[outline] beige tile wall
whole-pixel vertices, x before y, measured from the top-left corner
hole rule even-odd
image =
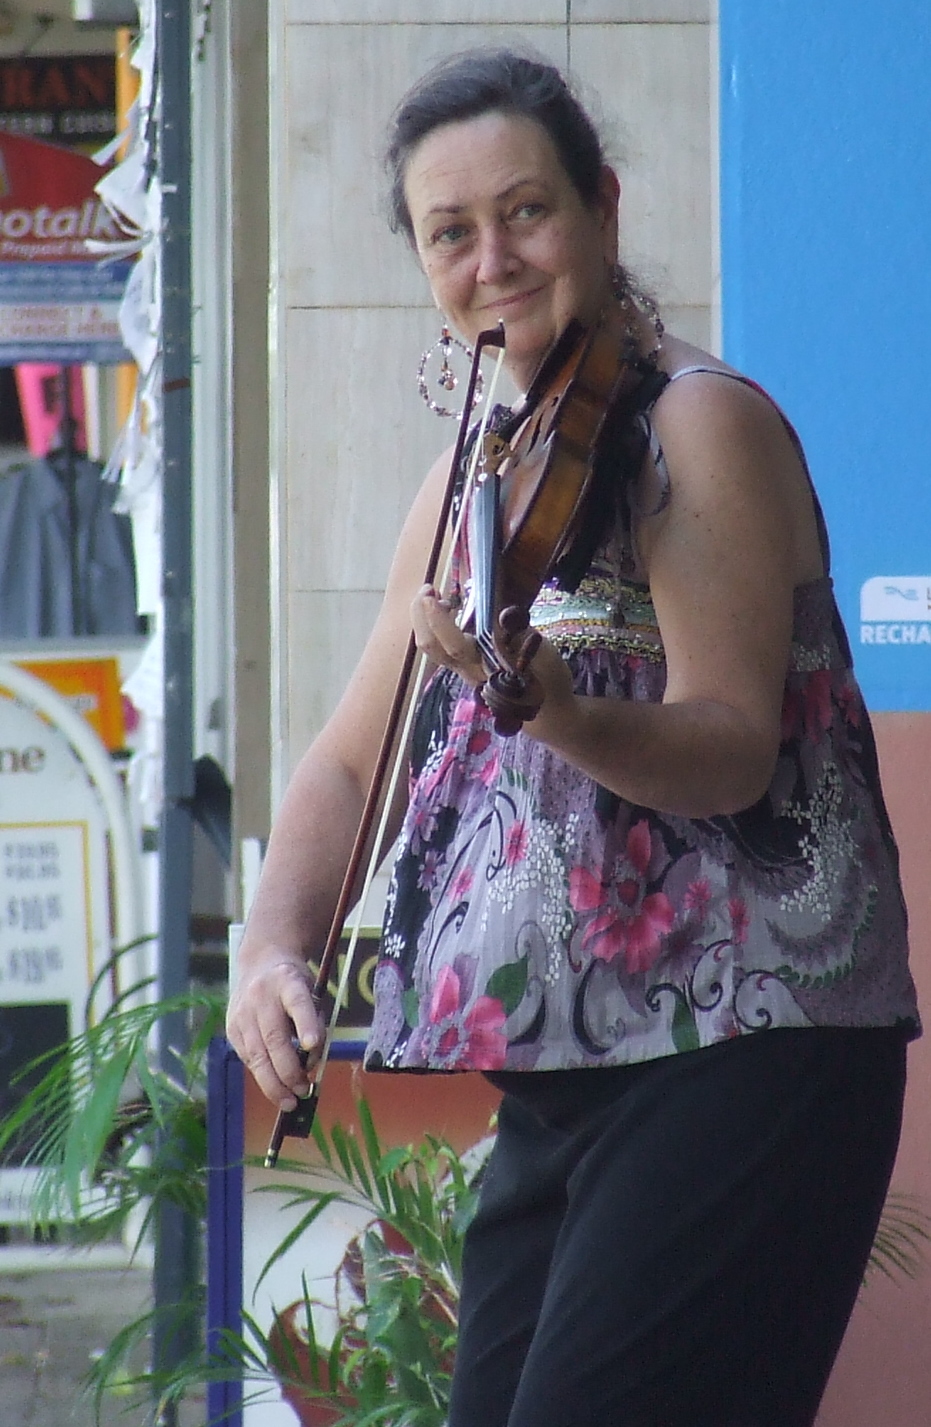
[[[623,254],[660,297],[668,327],[704,345],[711,339],[712,263],[709,0],[573,0],[571,32],[567,31],[565,0],[354,0],[287,0],[277,36],[272,85],[275,321],[275,580],[281,632],[277,657],[278,785],[333,707],[372,620],[402,516],[424,472],[456,430],[429,413],[416,396],[414,377],[420,354],[438,332],[428,290],[405,244],[386,229],[379,153],[384,123],[405,89],[437,58],[475,43],[530,44],[573,72],[602,119],[611,155],[621,159]]]

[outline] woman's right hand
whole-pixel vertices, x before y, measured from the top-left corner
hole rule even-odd
[[[237,981],[230,998],[227,1016],[227,1036],[234,1049],[254,1077],[264,1096],[280,1110],[290,1110],[309,1093],[311,1071],[318,1060],[324,1037],[324,1025],[311,994],[313,976],[300,954],[273,944],[254,954],[246,950],[238,961]],[[298,1048],[308,1053],[307,1064],[302,1066]]]

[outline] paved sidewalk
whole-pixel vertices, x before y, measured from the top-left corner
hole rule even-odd
[[[93,1402],[81,1388],[94,1354],[107,1346],[118,1331],[147,1308],[151,1297],[151,1270],[118,1264],[118,1256],[101,1259],[98,1267],[93,1260],[53,1251],[32,1254],[0,1249],[0,1427],[97,1427]],[[104,1402],[99,1427],[147,1427],[152,1417],[147,1402],[114,1393]],[[203,1427],[206,1417],[204,1399],[184,1403],[179,1414],[179,1427]]]

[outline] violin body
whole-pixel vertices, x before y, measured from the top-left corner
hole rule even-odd
[[[518,413],[516,431],[493,466],[480,474],[474,497],[471,543],[476,635],[489,676],[481,696],[496,715],[496,730],[504,735],[514,733],[540,709],[540,698],[527,671],[541,639],[529,629],[529,610],[541,587],[576,537],[591,485],[598,440],[613,403],[638,387],[644,375],[633,354],[620,306],[612,303],[595,326],[587,330],[576,320],[570,323],[542,364]]]

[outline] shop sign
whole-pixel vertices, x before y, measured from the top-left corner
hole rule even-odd
[[[87,241],[119,242],[125,236],[94,189],[102,176],[100,167],[85,155],[17,135],[0,132],[0,365],[29,361],[66,363],[93,362],[107,364],[130,360],[120,337],[119,310],[131,266],[125,262],[102,263],[88,255]]]
[[[43,659],[16,659],[17,664],[55,689],[91,726],[106,748],[113,752],[123,750],[126,745],[126,733],[123,698],[120,688],[119,661],[114,657]]]
[[[112,54],[8,57],[0,59],[0,131],[70,146],[100,147],[116,134],[116,67]]]

